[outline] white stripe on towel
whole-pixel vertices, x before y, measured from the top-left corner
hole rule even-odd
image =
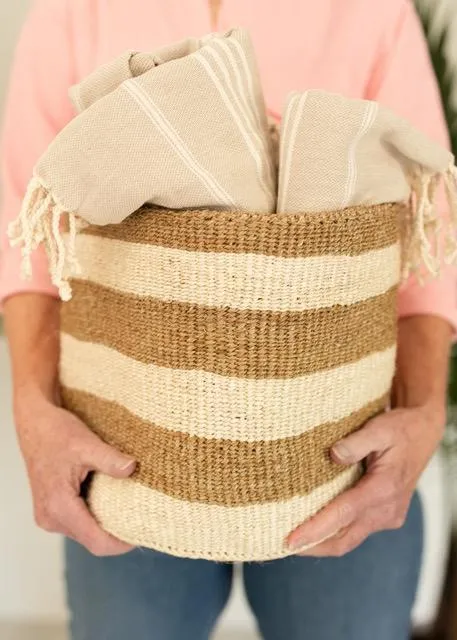
[[[209,76],[236,124],[256,164],[259,180],[261,187],[269,200],[271,196],[271,189],[267,184],[262,174],[263,165],[267,166],[266,154],[263,154],[254,140],[253,130],[251,126],[246,127],[236,110],[233,103],[233,99],[237,102],[245,118],[247,118],[249,126],[249,117],[242,110],[238,97],[233,89],[228,70],[224,64],[220,56],[213,50],[208,49],[195,54],[195,58],[202,66],[206,71]],[[226,86],[224,86],[203,53],[210,55],[216,63],[220,71],[224,74],[226,81]],[[230,89],[232,96],[228,96],[227,88]]]
[[[368,102],[365,109],[360,128],[353,140],[348,151],[348,171],[344,194],[341,204],[341,209],[348,207],[352,199],[358,176],[356,157],[357,146],[372,126],[376,119],[379,107],[377,103],[373,102]]]
[[[234,200],[217,181],[212,174],[197,161],[176,130],[169,121],[159,109],[151,97],[138,83],[135,79],[131,79],[124,82],[123,86],[166,139],[176,152],[183,162],[201,181],[206,186],[208,190],[221,204],[236,207],[236,203]]]
[[[308,91],[301,94],[295,94],[290,101],[286,112],[282,136],[280,165],[282,169],[283,174],[280,179],[280,185],[282,185],[282,190],[278,195],[278,212],[284,211],[285,203],[287,199],[287,194],[290,181],[290,174],[293,154],[295,150],[295,145],[297,130],[302,117],[306,101],[308,96]],[[296,112],[293,119],[291,114],[297,103]],[[286,139],[289,143],[287,151],[284,142]],[[289,126],[292,132],[289,135]]]

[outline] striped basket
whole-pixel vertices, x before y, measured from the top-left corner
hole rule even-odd
[[[76,242],[84,273],[72,282],[73,298],[62,305],[61,385],[64,405],[83,419],[100,437],[139,461],[132,479],[121,480],[95,474],[89,493],[90,508],[105,529],[124,541],[181,556],[230,561],[264,560],[287,556],[286,535],[358,479],[360,467],[341,467],[330,460],[329,449],[338,439],[359,428],[366,420],[385,409],[394,372],[396,337],[396,295],[400,274],[399,221],[403,214],[401,205],[388,204],[319,214],[265,214],[210,211],[175,211],[144,208],[119,225],[86,228]]]

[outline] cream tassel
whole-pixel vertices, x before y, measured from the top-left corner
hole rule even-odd
[[[450,223],[446,229],[445,244],[445,262],[448,264],[457,265],[457,167],[452,164],[448,169],[444,175],[444,180],[450,211]]]
[[[434,277],[438,276],[440,271],[440,257],[439,242],[440,220],[437,214],[435,203],[435,197],[439,179],[438,175],[427,173],[421,171],[413,176],[411,183],[412,193],[412,206],[414,211],[408,222],[405,236],[405,252],[403,270],[403,278],[407,278],[411,274],[415,274],[418,279],[422,280],[421,270],[425,267],[426,271]]]
[[[68,281],[70,277],[79,273],[80,269],[76,256],[76,238],[77,230],[82,224],[74,213],[67,211],[57,203],[49,191],[35,176],[30,182],[18,218],[9,225],[8,234],[12,246],[20,246],[22,250],[22,276],[27,279],[31,277],[32,271],[31,257],[33,252],[40,244],[44,244],[49,262],[49,268],[53,284],[58,288],[61,299],[65,301],[71,299],[71,288]],[[62,233],[61,224],[66,217],[68,219],[69,231],[66,235]]]

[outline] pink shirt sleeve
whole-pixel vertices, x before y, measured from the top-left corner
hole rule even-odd
[[[10,248],[6,232],[8,223],[17,216],[27,184],[32,175],[34,164],[55,136],[72,117],[73,111],[68,95],[68,88],[74,81],[73,75],[70,31],[67,22],[67,0],[36,0],[23,28],[15,54],[4,121],[1,156],[2,164],[2,210],[0,218],[0,302],[9,296],[23,292],[38,292],[57,295],[49,277],[46,257],[43,251],[37,251],[33,258],[33,278],[29,281],[23,281],[20,276],[20,250]]]
[[[386,38],[367,92],[367,98],[379,101],[407,119],[433,139],[448,147],[449,143],[447,129],[436,79],[419,19],[410,0],[404,0],[399,4],[400,10],[397,23],[393,24]],[[442,317],[448,321],[457,329],[457,269],[444,266],[440,278],[431,280],[422,286],[411,280],[402,287],[399,294],[399,316],[407,316],[421,314],[429,314]],[[447,215],[449,211],[443,188],[438,204],[443,216]]]

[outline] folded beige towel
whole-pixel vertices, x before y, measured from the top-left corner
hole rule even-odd
[[[200,40],[190,39],[163,49],[155,54],[127,54],[94,74],[72,91],[73,99],[82,112],[59,134],[35,167],[35,176],[30,185],[21,217],[11,231],[13,242],[24,245],[25,271],[30,270],[29,255],[42,240],[47,244],[53,280],[64,299],[71,295],[64,274],[66,267],[76,268],[74,253],[74,237],[80,220],[99,225],[119,223],[146,202],[169,208],[205,207],[269,212],[275,210],[276,186],[265,107],[250,38],[244,30],[234,30],[222,35],[210,35]],[[71,235],[65,240],[59,234],[59,219],[64,214],[69,214]]]
[[[279,186],[277,212],[324,211],[339,210],[358,205],[374,205],[389,202],[405,202],[414,197],[414,217],[404,225],[405,276],[412,271],[417,271],[424,265],[430,273],[437,275],[442,258],[433,246],[438,224],[438,216],[434,206],[434,195],[440,176],[444,178],[452,213],[451,224],[441,232],[447,237],[447,259],[455,260],[455,227],[457,223],[457,209],[455,199],[455,177],[454,158],[449,151],[433,142],[409,123],[378,103],[372,101],[349,99],[340,95],[319,91],[291,94],[286,106],[281,131]]]

